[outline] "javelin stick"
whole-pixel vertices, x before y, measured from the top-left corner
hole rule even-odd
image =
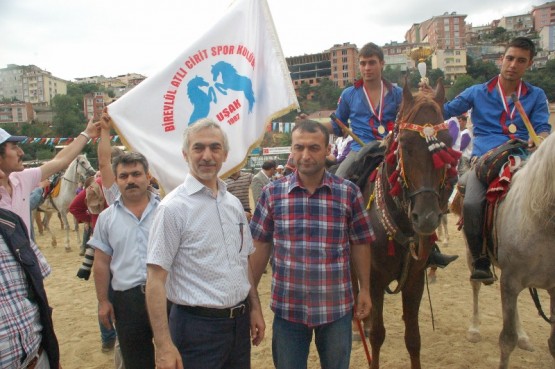
[[[330,113],[330,118],[337,124],[338,124],[343,131],[347,133],[358,143],[363,147],[364,146],[365,146],[364,142],[355,134],[353,133],[351,129],[346,126],[335,114],[336,113],[332,113],[331,115]]]
[[[518,98],[518,97],[514,92],[511,96],[518,111],[523,121],[531,139],[536,147],[539,147],[541,141],[534,129],[521,103]]]
[[[354,318],[356,322],[363,345],[369,367],[371,366],[371,362],[372,362],[371,356],[369,352],[369,349],[367,344],[366,339],[362,326],[361,322],[358,318],[354,317]],[[356,306],[355,308],[355,314],[356,312]]]

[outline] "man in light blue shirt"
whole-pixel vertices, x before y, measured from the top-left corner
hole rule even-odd
[[[147,314],[145,298],[147,243],[153,217],[160,200],[148,191],[149,180],[147,176],[148,162],[143,155],[131,152],[123,154],[114,160],[112,165],[116,183],[121,194],[112,205],[100,214],[92,238],[89,243],[95,250],[94,275],[97,296],[99,303],[98,312],[101,323],[108,328],[115,322],[123,358],[126,369],[139,368],[154,368],[154,353],[153,338]],[[110,283],[114,291],[111,303],[108,292]]]

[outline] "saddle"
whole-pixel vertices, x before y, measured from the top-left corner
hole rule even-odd
[[[487,185],[486,198],[486,203],[484,211],[483,243],[483,253],[487,253],[491,255],[493,260],[497,258],[497,243],[495,227],[495,218],[498,206],[502,201],[508,192],[512,177],[522,166],[524,162],[523,158],[528,156],[527,144],[523,141],[517,140],[510,140],[505,144],[491,150],[476,161],[475,165],[469,170],[475,170],[477,175],[478,179]],[[465,188],[464,177],[458,184],[458,189],[464,199]],[[464,222],[461,210],[461,219],[458,224],[460,230]]]
[[[376,140],[367,144],[358,152],[355,160],[347,170],[346,178],[357,185],[360,189],[364,189],[371,174],[379,165],[383,161],[386,147]]]

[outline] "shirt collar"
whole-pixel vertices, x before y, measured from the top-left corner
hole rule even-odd
[[[160,196],[150,191],[147,191],[147,192],[149,196],[149,205],[158,202],[160,202]],[[114,205],[125,207],[121,198],[122,197],[121,192],[116,198],[114,201]]]
[[[191,174],[187,174],[184,183],[184,187],[188,194],[188,195],[192,195],[205,189],[211,191],[209,188],[200,182],[193,176]],[[227,191],[227,186],[225,182],[219,178],[217,178],[218,188],[218,195],[223,196]]]
[[[288,189],[288,193],[292,192],[296,188],[306,189],[302,183],[301,179],[298,176],[298,171],[295,172],[288,176],[287,176],[289,183]],[[326,170],[323,177],[321,184],[317,187],[316,191],[321,188],[326,187],[331,190],[333,180],[331,174]]]

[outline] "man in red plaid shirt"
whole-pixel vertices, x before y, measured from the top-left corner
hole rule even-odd
[[[371,304],[369,291],[370,277],[370,244],[374,236],[360,191],[355,184],[325,171],[325,158],[330,154],[329,133],[323,125],[313,121],[305,120],[296,124],[292,132],[292,157],[297,170],[291,174],[269,184],[264,188],[250,225],[256,251],[252,256],[253,273],[257,284],[272,252],[273,266],[271,307],[274,312],[272,347],[274,364],[278,369],[306,369],[310,343],[314,332],[322,368],[348,369],[352,342],[351,325],[354,301],[350,273],[351,254],[359,278],[360,292],[357,298],[356,318],[361,319],[369,315]]]

